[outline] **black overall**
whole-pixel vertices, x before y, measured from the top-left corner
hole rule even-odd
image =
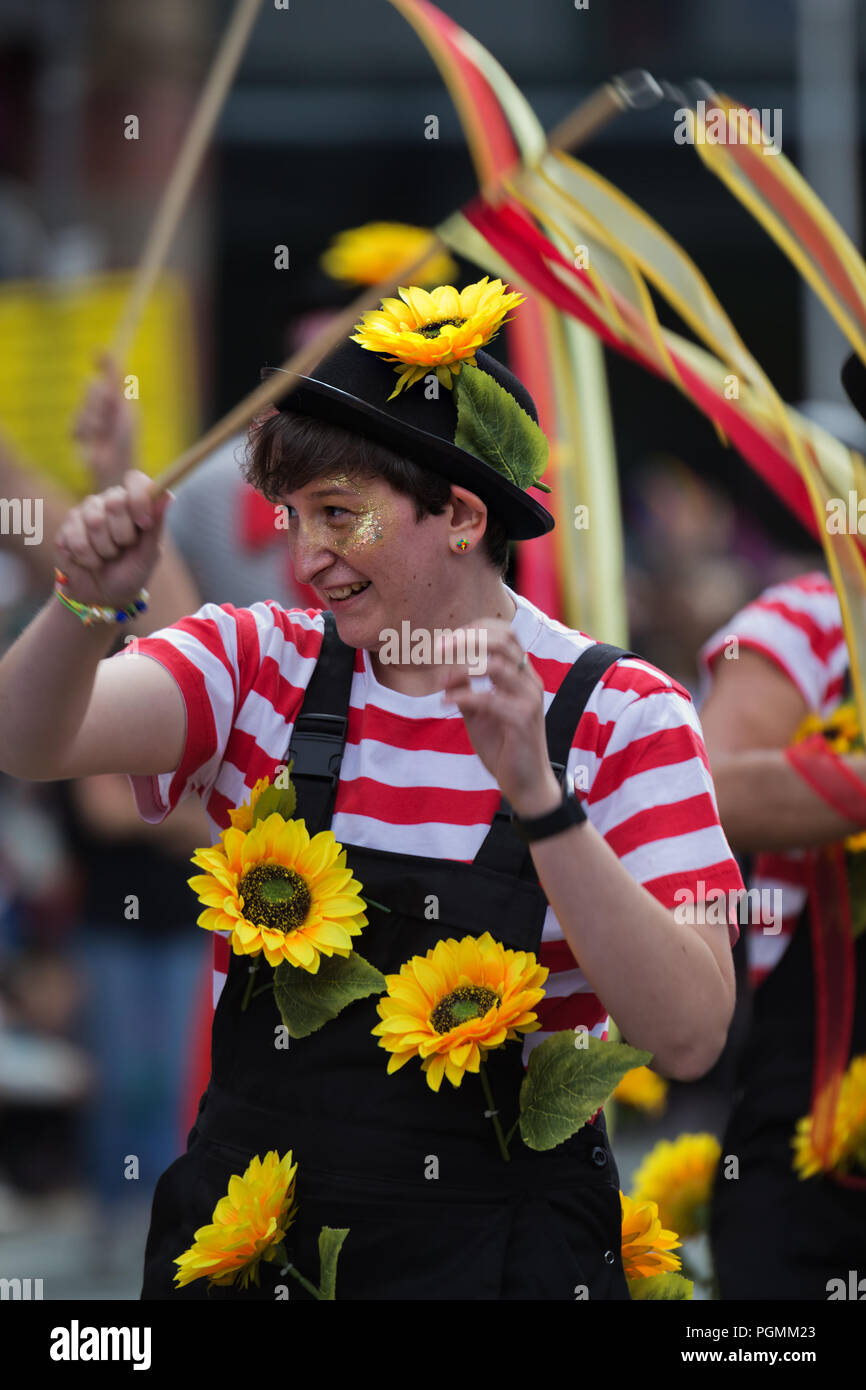
[[[274,1046],[280,1019],[271,992],[260,994],[241,1012],[250,959],[234,955],[214,1019],[212,1075],[185,1153],[170,1166],[156,1185],[141,1297],[148,1299],[276,1299],[283,1284],[292,1300],[312,1297],[276,1264],[260,1263],[260,1288],[208,1290],[205,1278],[176,1291],[173,1259],[189,1247],[196,1229],[207,1223],[232,1174],[242,1174],[252,1155],[292,1149],[297,1168],[298,1214],[285,1239],[289,1258],[308,1279],[318,1282],[317,1236],[322,1225],[351,1228],[339,1259],[336,1294],[339,1300],[628,1299],[621,1259],[621,1223],[618,1176],[601,1115],[567,1142],[548,1152],[531,1152],[515,1133],[509,1163],[500,1154],[478,1075],[467,1073],[458,1089],[444,1078],[439,1093],[432,1092],[416,1058],[389,1077],[387,1053],[370,1032],[379,1020],[375,997],[357,1001],[319,1031],[282,1049]],[[489,933],[507,948],[539,953],[546,902],[529,854],[500,810],[473,863],[347,847],[349,866],[367,894],[392,910],[368,909],[369,924],[356,940],[357,949],[383,973],[396,973],[404,962],[446,938]],[[331,824],[355,653],[339,641],[328,613],[325,641],[291,740],[298,808],[311,834]],[[561,773],[581,711],[595,683],[621,651],[596,645],[575,663],[549,709],[546,724],[551,763]],[[516,1040],[488,1054],[487,1070],[505,1134],[517,1116],[523,1048]]]
[[[794,1151],[791,1144],[798,1119],[810,1112],[815,1032],[814,971],[807,902],[780,962],[755,991],[752,1020],[740,1064],[734,1109],[726,1131],[712,1200],[711,1242],[722,1299],[826,1300],[829,1279],[847,1278],[849,1269],[866,1269],[866,1191],[849,1188],[822,1174],[800,1180],[792,1166]],[[866,1053],[866,933],[855,941],[856,989],[850,1056]],[[739,1177],[724,1178],[726,1155],[738,1157]]]

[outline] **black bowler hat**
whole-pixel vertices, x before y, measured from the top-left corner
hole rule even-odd
[[[453,390],[439,385],[438,397],[428,399],[425,382],[418,382],[390,400],[396,382],[393,367],[382,357],[349,340],[332,351],[316,368],[314,377],[301,376],[301,384],[280,405],[280,409],[330,422],[378,443],[449,480],[476,493],[504,525],[511,540],[539,537],[554,528],[554,518],[542,505],[491,464],[454,443],[458,417]],[[537,412],[531,396],[521,382],[492,356],[480,350],[475,354],[476,368],[488,374],[537,425]]]

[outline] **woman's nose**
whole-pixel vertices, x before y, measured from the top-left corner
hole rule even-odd
[[[296,577],[301,583],[310,583],[321,570],[331,563],[334,554],[321,527],[314,524],[305,524],[299,519],[289,540],[290,557]]]

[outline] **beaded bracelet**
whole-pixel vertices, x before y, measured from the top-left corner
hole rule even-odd
[[[95,605],[87,605],[73,599],[63,592],[62,585],[67,582],[67,577],[59,570],[55,570],[56,584],[53,591],[65,608],[76,614],[84,625],[88,627],[97,623],[121,623],[134,619],[147,609],[148,591],[143,588],[132,602],[123,608],[118,608]]]

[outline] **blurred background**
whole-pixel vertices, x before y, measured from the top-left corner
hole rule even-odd
[[[194,1044],[207,1019],[210,951],[185,882],[189,855],[208,833],[195,808],[154,831],[137,820],[124,778],[39,786],[0,777],[0,1277],[43,1277],[46,1298],[137,1298],[150,1199],[159,1174],[182,1148],[201,1084]],[[336,232],[383,218],[431,227],[473,195],[475,178],[453,106],[424,48],[397,12],[372,0],[295,0],[264,4],[131,358],[137,455],[156,472],[256,384],[261,365],[278,361],[355,292],[328,277],[318,259]],[[42,534],[0,521],[0,637],[5,647],[44,601],[53,575],[52,526],[75,497],[113,482],[118,462],[72,432],[93,383],[94,354],[111,339],[123,295],[231,6],[218,0],[0,1],[0,495],[41,500]],[[609,76],[639,67],[678,83],[699,75],[748,106],[782,112],[782,147],[862,249],[863,104],[860,99],[866,28],[857,0],[732,0],[722,6],[690,0],[592,0],[580,10],[568,0],[441,0],[441,7],[493,52],[549,129]],[[672,388],[609,353],[607,363],[626,535],[630,645],[697,693],[696,651],[707,636],[770,582],[823,564],[820,551],[706,421]],[[579,154],[659,220],[693,257],[783,398],[806,408],[854,448],[864,448],[864,423],[845,405],[837,375],[847,347],[771,240],[674,135],[670,105],[618,118]],[[153,619],[170,622],[203,601],[299,600],[276,535],[241,491],[233,448],[209,476],[180,489],[173,522],[175,581]],[[660,1118],[619,1108],[615,1146],[623,1185],[654,1139],[686,1129],[721,1132],[731,1079],[728,1056],[700,1085],[672,1085]],[[424,138],[429,115],[439,118],[439,139]],[[462,284],[480,274],[464,263]]]

